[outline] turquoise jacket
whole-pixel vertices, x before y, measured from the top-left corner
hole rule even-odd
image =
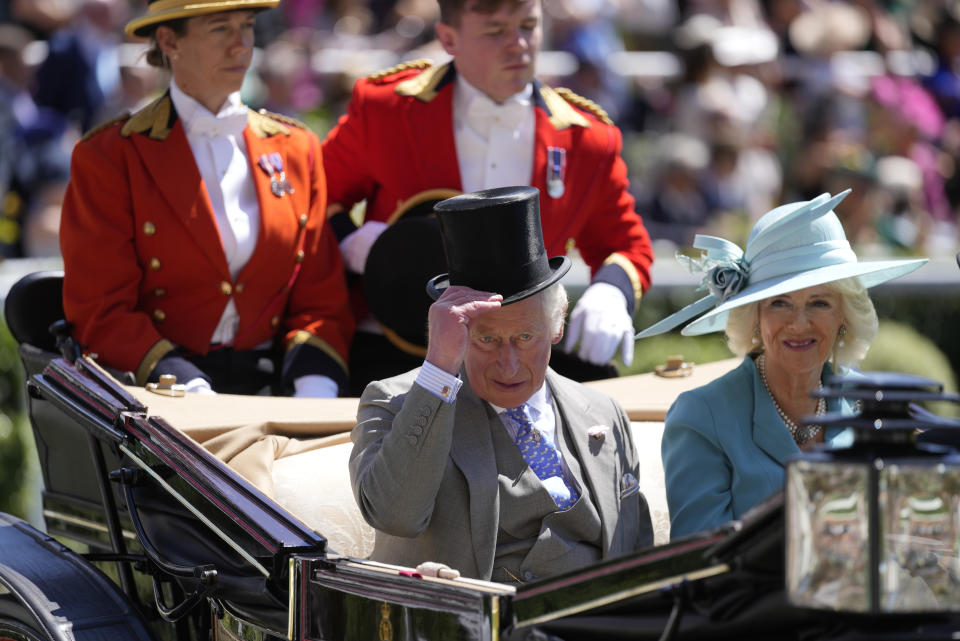
[[[667,412],[661,447],[672,539],[719,526],[729,521],[741,518],[746,511],[783,487],[785,461],[800,451],[779,415],[760,378],[752,357],[747,357],[737,368],[703,386],[681,394]],[[827,429],[826,442],[835,447],[847,446],[853,441],[850,429]],[[853,404],[844,399],[830,399],[827,411],[853,414]],[[826,363],[822,377],[832,376],[833,369]]]

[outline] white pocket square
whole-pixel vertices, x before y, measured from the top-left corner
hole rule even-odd
[[[591,427],[587,431],[588,435],[592,438],[599,439],[604,438],[609,429],[607,426],[601,425],[596,425]]]

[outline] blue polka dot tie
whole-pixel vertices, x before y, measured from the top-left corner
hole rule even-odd
[[[518,429],[515,442],[522,455],[529,466],[542,481],[553,477],[557,477],[562,480],[567,489],[566,493],[561,494],[548,487],[550,493],[558,507],[561,511],[569,509],[577,502],[579,496],[575,488],[568,482],[563,473],[562,465],[557,450],[542,435],[533,425],[530,418],[528,405],[524,404],[518,407],[506,410],[505,413]]]

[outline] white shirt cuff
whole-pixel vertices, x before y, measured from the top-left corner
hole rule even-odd
[[[456,399],[457,394],[463,382],[460,378],[451,374],[425,360],[415,380],[415,382],[426,390],[439,398],[446,403],[453,403]]]
[[[299,377],[294,379],[293,383],[295,391],[293,397],[327,398],[335,398],[338,394],[338,384],[329,377],[321,375],[312,374]]]

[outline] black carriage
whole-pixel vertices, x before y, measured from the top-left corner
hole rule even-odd
[[[386,565],[363,558],[370,531],[358,519],[347,485],[345,455],[357,401],[180,395],[175,386],[149,390],[124,384],[122,374],[107,372],[91,358],[79,357],[60,318],[58,273],[30,274],[10,291],[7,303],[8,324],[18,340],[27,379],[28,409],[42,469],[44,534],[17,518],[0,514],[0,639],[189,639],[298,640],[529,639],[904,638],[957,638],[960,618],[951,608],[890,614],[871,607],[853,614],[793,605],[785,587],[784,500],[776,495],[742,522],[647,549],[582,570],[515,587],[491,582],[428,575],[414,568]],[[621,397],[633,420],[658,422],[675,394],[719,373],[709,368],[702,377],[667,383],[647,375],[609,383],[606,389]],[[650,389],[653,402],[623,398],[623,392]],[[643,458],[658,461],[659,449]]]

